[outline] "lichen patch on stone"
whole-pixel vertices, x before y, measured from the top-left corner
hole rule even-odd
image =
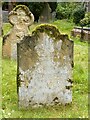
[[[68,36],[66,35],[61,34],[58,29],[54,26],[49,24],[45,24],[35,27],[37,28],[33,31],[32,36],[25,36],[23,40],[19,43],[18,44],[18,64],[19,62],[18,70],[20,74],[19,77],[23,82],[20,82],[20,86],[18,86],[19,96],[19,105],[20,107],[29,108],[30,106],[35,107],[46,105],[46,106],[50,105],[54,105],[71,103],[72,101],[72,89],[71,91],[72,85],[72,71],[73,51],[73,41],[69,40]]]
[[[9,22],[13,25],[12,29],[8,35],[6,35],[6,38],[4,35],[3,44],[3,55],[4,57],[8,57],[12,59],[17,59],[17,43],[21,41],[22,40],[24,36],[28,35],[28,31],[29,31],[28,27],[34,22],[34,18],[33,14],[29,11],[29,8],[24,5],[17,5],[19,6],[15,6],[17,7],[13,9],[9,14]]]
[[[69,40],[68,35],[65,34],[61,34],[60,32],[56,26],[51,24],[42,24],[38,25],[32,33],[33,34],[37,36],[38,36],[38,34],[42,32],[43,34],[43,32],[47,33],[50,37],[55,38],[55,40],[62,39],[62,40],[67,39]]]

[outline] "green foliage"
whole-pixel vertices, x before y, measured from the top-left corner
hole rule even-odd
[[[68,18],[70,13],[68,13],[70,12],[66,10],[66,2],[64,7],[63,4],[63,3],[59,3],[56,10],[56,15],[57,19],[64,19]]]
[[[68,19],[72,18],[72,13],[73,11],[76,7],[77,6],[81,3],[79,3],[65,2],[60,2],[62,3],[58,3],[56,11],[56,15],[57,19]]]
[[[86,16],[80,21],[80,25],[83,26],[89,25],[88,26],[90,25],[90,12],[88,12],[84,15]]]
[[[73,12],[73,21],[75,24],[79,24],[81,19],[83,19],[85,15],[85,9],[83,5],[80,5],[76,7]]]
[[[3,26],[3,35],[5,35],[9,32],[12,27],[12,25],[8,23],[4,23]]]
[[[0,119],[2,116],[1,117],[2,114],[1,110],[2,106],[2,41],[1,43],[2,39],[0,36],[0,87],[1,85],[0,90]]]
[[[83,3],[79,3],[65,2],[60,2],[62,3],[58,3],[56,10],[56,15],[57,19],[73,19],[73,21],[75,24],[79,24],[81,19],[83,19],[85,15],[85,9]]]
[[[58,20],[53,22],[52,24],[56,25],[60,31],[60,33],[67,34],[68,34],[69,38],[70,36],[72,28],[73,30],[74,24],[75,23],[69,22],[68,21],[68,20],[63,19],[65,20]]]

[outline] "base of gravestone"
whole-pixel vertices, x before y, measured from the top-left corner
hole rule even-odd
[[[5,10],[5,13],[3,10],[3,17],[4,15],[3,20],[5,18],[6,21],[7,16],[10,23],[12,26],[12,28],[8,34],[4,36],[2,49],[3,53],[3,55],[2,53],[3,57],[5,57],[13,59],[15,59],[16,61],[17,57],[17,43],[21,41],[25,35],[28,35],[29,31],[28,27],[34,22],[34,17],[32,13],[30,12],[28,7],[24,5],[17,5],[9,14],[8,16],[8,14]]]
[[[45,109],[52,108],[59,108],[69,106],[71,107],[72,106],[72,102],[70,103],[64,103],[66,104],[58,103],[57,102],[53,104],[48,105],[50,104],[46,104],[46,105],[41,103],[41,104],[38,105],[38,104],[33,105],[25,106],[18,105],[19,110],[24,110],[37,109],[42,108],[43,109],[47,108]]]

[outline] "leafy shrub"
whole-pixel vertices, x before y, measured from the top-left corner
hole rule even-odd
[[[81,3],[65,2],[60,2],[62,3],[58,3],[56,10],[56,15],[57,19],[68,19],[72,18],[72,13],[73,11],[76,7],[77,6],[81,4]]]
[[[78,6],[74,9],[73,14],[73,21],[75,24],[79,24],[81,19],[83,19],[85,15],[85,7],[84,9],[83,5],[79,5],[81,6]]]
[[[56,10],[56,15],[57,19],[64,19],[68,18],[70,13],[69,12],[71,11],[67,10],[66,9],[66,3],[59,3]]]
[[[80,21],[80,25],[83,26],[90,25],[90,12],[88,12],[85,14],[85,18],[84,18]]]

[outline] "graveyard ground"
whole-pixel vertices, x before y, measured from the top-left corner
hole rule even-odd
[[[73,79],[73,89],[72,87],[73,93],[73,99],[72,104],[64,106],[63,105],[59,106],[39,108],[34,108],[27,111],[25,110],[19,110],[18,107],[17,102],[18,104],[17,97],[17,93],[16,74],[17,66],[15,61],[7,59],[2,59],[2,117],[5,118],[88,118],[88,43],[86,42],[80,42],[79,38],[78,37],[76,38],[70,38],[74,40],[74,60]],[[68,33],[69,37],[70,36],[70,32],[72,29],[74,25],[75,24],[66,21],[62,21],[56,21],[53,23],[52,24],[56,25],[60,30],[63,33]],[[6,24],[3,26],[4,30],[4,34],[6,34],[9,30],[11,26],[8,24]],[[30,31],[31,30],[36,26],[36,24],[32,26],[31,27]],[[0,47],[1,45],[2,40],[0,38]]]

